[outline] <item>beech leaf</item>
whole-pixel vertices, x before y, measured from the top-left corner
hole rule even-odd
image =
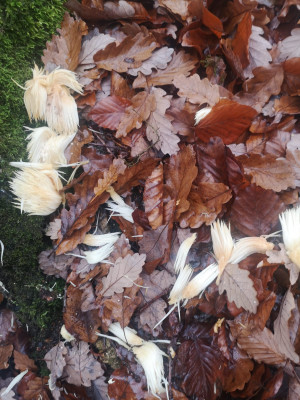
[[[88,36],[84,38],[79,56],[79,65],[86,65],[90,68],[95,66],[94,60],[93,56],[100,50],[103,50],[109,44],[117,40],[111,36],[107,34],[100,34],[98,30],[94,29]]]
[[[149,58],[143,62],[141,66],[137,68],[131,68],[127,71],[130,75],[137,76],[139,71],[140,72],[147,76],[151,74],[152,73],[152,69],[165,69],[170,61],[171,61],[173,52],[174,52],[174,49],[166,47],[162,47],[161,49],[155,50]]]
[[[247,311],[254,313],[256,313],[258,304],[257,293],[255,289],[252,281],[249,276],[249,271],[239,268],[237,264],[227,264],[221,276],[219,287],[219,293],[222,294],[225,290],[228,298],[230,302],[234,302],[238,308],[243,307]]]
[[[145,254],[136,254],[132,255],[128,254],[125,258],[120,257],[116,261],[111,267],[107,276],[102,279],[103,287],[101,293],[103,296],[107,297],[111,296],[115,293],[122,293],[124,290],[124,288],[131,287],[139,276],[142,270],[142,268],[145,262],[146,256]]]
[[[296,28],[291,31],[291,36],[289,36],[279,43],[278,47],[280,52],[280,61],[297,57],[300,57],[299,41],[300,35],[300,28]]]
[[[230,144],[236,141],[243,132],[249,127],[257,112],[251,107],[240,104],[228,99],[221,99],[211,110],[196,126],[195,131],[196,135],[203,141],[207,143],[211,137],[217,136],[221,138],[225,144]]]

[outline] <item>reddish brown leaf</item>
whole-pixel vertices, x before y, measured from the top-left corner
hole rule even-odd
[[[160,162],[159,166],[154,169],[151,174],[146,180],[145,185],[143,196],[144,203],[145,207],[145,211],[149,221],[151,228],[155,230],[162,225],[163,221],[163,167]]]
[[[118,180],[113,186],[116,192],[120,195],[130,190],[134,187],[142,184],[151,174],[153,170],[156,166],[158,162],[158,160],[154,158],[148,158],[146,159],[126,168],[123,174],[118,177]]]
[[[197,186],[193,186],[187,198],[190,204],[188,211],[181,214],[180,219],[180,226],[183,228],[189,227],[194,228],[199,228],[205,222],[207,226],[216,219],[218,214],[221,212],[223,205],[229,201],[232,196],[231,191],[228,186],[226,186],[222,183],[203,182]]]
[[[133,37],[128,36],[117,46],[115,42],[111,43],[104,49],[97,52],[94,56],[94,60],[96,63],[98,69],[102,68],[109,71],[113,70],[120,73],[125,72],[130,68],[137,68],[142,65],[142,61],[148,59],[157,45],[156,44],[154,36],[150,35],[144,37],[143,33],[139,33]]]
[[[78,131],[75,137],[65,151],[65,155],[68,163],[75,163],[79,161],[80,161],[80,156],[82,151],[82,147],[86,144],[92,141],[93,137],[91,131],[86,128],[83,129]]]
[[[0,346],[0,370],[5,369],[9,367],[9,365],[8,361],[12,354],[13,349],[13,345],[4,345]]]
[[[190,325],[187,329],[188,333],[188,340],[186,340],[181,343],[177,352],[177,356],[175,368],[175,372],[178,378],[182,380],[181,386],[185,394],[191,397],[196,396],[199,398],[208,399],[215,399],[217,396],[215,383],[221,376],[224,366],[221,355],[218,349],[212,345],[210,337],[204,327]]]
[[[284,74],[284,88],[287,93],[292,96],[298,95],[299,97],[300,93],[300,78],[299,74],[300,62],[300,58],[296,57],[285,61],[283,64]]]
[[[112,383],[108,387],[108,395],[111,400],[118,400],[125,399],[140,400],[144,399],[146,394],[142,387],[142,382],[137,383],[133,377],[128,373],[127,369],[123,367],[122,369],[116,369],[113,373],[110,378]]]
[[[276,192],[280,192],[289,188],[295,188],[295,177],[292,168],[287,160],[283,158],[278,159],[270,155],[262,156],[258,154],[251,154],[250,157],[242,156],[238,158],[242,163],[246,174],[251,175],[252,179],[251,182],[265,189],[271,189]]]
[[[37,371],[37,367],[32,359],[31,359],[25,354],[23,354],[16,350],[14,350],[14,356],[15,368],[21,371],[27,370],[32,371]]]
[[[176,209],[175,218],[178,219],[181,213],[189,209],[189,202],[187,199],[191,189],[192,183],[196,177],[198,170],[196,166],[195,154],[191,146],[185,146],[187,147],[182,147],[180,151],[177,155],[173,155],[168,161],[165,168],[165,177],[166,185],[173,199],[176,203]]]
[[[240,231],[246,235],[253,236],[258,236],[272,232],[272,231],[278,222],[278,216],[285,208],[284,204],[280,199],[278,195],[271,190],[265,190],[253,184],[239,191],[233,204],[231,212],[231,221]]]
[[[85,312],[81,312],[82,295],[82,291],[79,289],[70,285],[67,290],[66,309],[64,315],[64,321],[67,331],[71,333],[74,336],[86,342],[95,342],[98,337],[95,333],[98,327],[101,325],[101,321],[98,315],[98,310],[93,310]]]
[[[155,97],[153,94],[149,94],[145,91],[137,93],[131,100],[132,105],[127,108],[120,121],[116,135],[117,137],[126,136],[132,129],[141,127],[143,121],[145,121],[149,118],[151,111],[155,111],[156,105]]]
[[[292,115],[300,113],[300,101],[299,97],[291,96],[283,96],[279,99],[275,99],[274,107],[276,112],[279,113]]]
[[[139,243],[140,248],[140,252],[146,254],[146,260],[145,269],[149,274],[160,264],[167,262],[169,258],[171,237],[172,230],[170,225],[161,225],[158,229],[144,232],[143,238]]]
[[[46,67],[49,65],[53,64],[69,70],[74,71],[78,65],[79,59],[79,52],[80,54],[82,36],[87,34],[87,26],[83,20],[75,20],[67,13],[65,13],[61,28],[62,29],[58,29],[60,36],[53,35],[51,42],[47,42],[47,48],[44,52],[44,56],[42,56],[42,60]]]
[[[234,53],[239,57],[242,67],[242,68],[246,68],[249,63],[249,38],[251,34],[251,29],[252,25],[251,14],[250,12],[245,12],[240,23],[238,24],[236,34],[232,42],[232,48]]]
[[[229,144],[235,142],[238,138],[250,125],[257,112],[251,107],[245,106],[228,99],[221,99],[211,110],[209,114],[205,117],[196,125],[195,132],[199,139],[207,143],[208,143],[211,137],[217,136],[221,137],[225,144]]]
[[[48,377],[34,377],[34,379],[30,379],[28,382],[26,390],[24,392],[24,400],[37,400],[41,399],[46,400],[50,400],[50,396],[48,382],[49,381]]]
[[[131,101],[125,98],[114,96],[109,96],[97,102],[88,115],[89,117],[101,127],[106,128],[113,130],[117,129],[127,107],[131,105]]]

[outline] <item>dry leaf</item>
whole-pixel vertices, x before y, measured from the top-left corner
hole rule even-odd
[[[78,61],[79,65],[85,65],[87,69],[95,66],[94,60],[93,56],[99,51],[104,49],[109,44],[117,40],[111,36],[107,34],[100,34],[98,29],[96,28],[92,31],[84,38],[79,56],[79,60]]]
[[[300,28],[296,28],[291,31],[291,35],[286,38],[281,42],[279,42],[278,47],[280,52],[279,61],[283,61],[287,59],[295,58],[296,57],[300,57],[299,41],[300,35]]]
[[[153,145],[159,150],[161,150],[165,154],[175,154],[179,151],[178,143],[180,140],[179,138],[173,130],[171,122],[173,118],[170,116],[165,114],[166,110],[170,107],[170,100],[171,96],[166,96],[166,92],[162,89],[158,88],[152,88],[151,92],[155,99],[156,108],[151,110],[152,111],[147,122],[146,134],[149,141],[152,141]]]
[[[239,268],[237,264],[227,264],[224,270],[220,280],[219,287],[219,293],[222,294],[225,290],[228,298],[230,302],[234,302],[238,308],[243,307],[247,311],[254,313],[256,313],[258,304],[257,293],[255,289],[252,281],[249,276],[249,271]]]
[[[170,84],[172,84],[173,80],[178,74],[182,74],[186,76],[190,75],[190,71],[195,68],[195,66],[198,62],[196,57],[184,52],[183,49],[176,54],[174,53],[172,60],[164,70],[159,70],[152,73],[149,77],[145,77],[143,74],[139,73],[138,76],[133,83],[133,88],[144,88],[154,86],[160,86]]]
[[[293,285],[297,282],[299,275],[300,270],[299,269],[289,258],[287,254],[283,243],[279,243],[280,251],[272,250],[267,252],[268,259],[267,259],[270,264],[284,264],[287,269],[289,270],[290,276],[290,281],[291,285]]]
[[[105,98],[97,102],[90,112],[89,111],[88,117],[92,119],[95,122],[101,127],[106,128],[113,130],[117,129],[123,116],[124,116],[126,108],[131,105],[131,101],[125,98],[119,97],[113,95]]]
[[[265,189],[271,189],[276,192],[280,192],[289,188],[295,188],[295,179],[292,168],[287,160],[283,158],[278,158],[268,155],[251,154],[250,157],[244,156],[239,157],[239,161],[241,161],[244,168],[246,174],[248,174],[252,177],[251,182]]]
[[[292,316],[292,312],[296,307],[295,301],[293,295],[289,289],[286,293],[282,301],[278,317],[274,322],[274,336],[280,350],[285,356],[294,362],[299,364],[299,357],[295,350],[293,345],[291,341],[289,327],[289,321]]]
[[[221,138],[225,144],[230,144],[236,141],[241,135],[250,125],[257,113],[252,107],[246,106],[227,99],[221,99],[211,110],[195,127],[195,132],[199,139],[207,143],[208,143],[211,137],[217,136]]]
[[[116,135],[117,137],[126,136],[132,129],[141,127],[143,121],[146,121],[149,117],[151,111],[155,110],[156,106],[155,96],[153,94],[149,94],[145,91],[138,93],[131,99],[132,105],[127,108],[120,122]]]
[[[179,0],[175,2],[172,0],[159,0],[158,2],[160,6],[164,7],[171,12],[175,14],[177,14],[183,19],[181,20],[186,20],[189,15],[188,7],[189,3],[187,0]]]
[[[191,190],[192,184],[197,175],[198,170],[196,166],[195,154],[191,146],[187,146],[181,148],[180,152],[176,155],[172,155],[166,164],[165,173],[165,179],[166,185],[173,199],[176,203],[176,210],[175,219],[179,218],[180,214],[188,210],[190,204],[187,199],[189,194]]]
[[[174,77],[173,83],[179,90],[178,95],[182,97],[186,97],[191,103],[200,105],[206,103],[212,106],[219,102],[220,96],[219,89],[218,85],[212,85],[207,78],[201,80],[198,74],[195,74],[189,77],[181,74]]]
[[[174,49],[166,47],[163,47],[159,49],[154,51],[153,51],[152,55],[147,60],[143,61],[142,65],[140,67],[136,68],[131,68],[127,71],[130,75],[137,76],[139,71],[140,72],[144,75],[151,75],[152,71],[152,69],[165,69],[170,61],[171,61],[174,50]]]
[[[146,180],[145,185],[143,196],[144,203],[145,207],[145,211],[152,229],[156,229],[163,224],[163,167],[160,162],[159,166],[154,169],[151,174]]]
[[[128,254],[125,258],[118,258],[114,264],[110,269],[108,275],[102,279],[103,285],[101,293],[103,296],[107,297],[111,296],[115,293],[122,293],[126,287],[131,287],[139,276],[142,270],[146,258],[145,254],[136,254],[132,255]]]
[[[79,52],[80,54],[82,36],[87,34],[87,26],[84,21],[74,19],[67,13],[65,13],[61,28],[62,29],[58,29],[60,36],[53,35],[51,42],[47,42],[47,48],[44,52],[44,56],[42,56],[42,60],[47,70],[53,70],[53,65],[73,71],[74,71],[78,65],[79,61]]]
[[[0,370],[8,368],[9,366],[8,360],[9,360],[12,354],[13,349],[13,345],[9,344],[8,345],[4,345],[0,346]]]
[[[249,57],[250,63],[248,67],[244,71],[245,76],[249,78],[253,76],[252,72],[254,68],[261,66],[269,67],[269,62],[273,61],[268,49],[272,49],[272,45],[265,39],[261,36],[264,32],[262,28],[258,26],[252,25],[252,32],[249,39]]]
[[[143,61],[149,58],[156,47],[155,39],[152,35],[144,36],[143,33],[138,33],[135,37],[128,36],[117,46],[115,42],[108,44],[105,49],[97,52],[93,57],[98,69],[102,68],[109,71],[113,70],[120,73],[127,72],[129,68],[137,68],[141,66]]]
[[[15,349],[14,352],[14,356],[15,368],[21,371],[29,370],[30,371],[37,371],[37,367],[32,359],[30,359],[27,355],[20,352]]]

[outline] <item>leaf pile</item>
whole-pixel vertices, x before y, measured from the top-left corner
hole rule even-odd
[[[300,134],[299,129],[300,99],[299,6],[293,1],[256,1],[237,0],[223,1],[176,0],[140,1],[68,0],[66,6],[72,14],[66,13],[60,30],[47,46],[42,59],[48,72],[59,66],[75,71],[85,91],[76,98],[80,119],[80,129],[66,153],[69,162],[87,161],[82,172],[65,189],[66,205],[54,215],[50,231],[55,250],[40,254],[40,266],[45,273],[66,279],[65,328],[74,337],[70,345],[60,342],[44,357],[51,375],[44,399],[69,399],[80,396],[84,399],[96,398],[152,400],[141,367],[128,351],[97,336],[96,332],[106,333],[113,322],[136,329],[146,341],[154,337],[168,342],[159,345],[171,356],[165,363],[165,375],[169,381],[169,398],[175,400],[198,399],[260,399],[283,398],[293,400],[300,397],[298,269],[288,258],[278,238],[272,239],[277,247],[265,256],[255,254],[236,264],[227,265],[219,286],[213,283],[200,298],[191,299],[181,310],[181,316],[174,310],[158,328],[153,328],[168,312],[168,296],[176,278],[173,266],[180,244],[195,231],[198,237],[187,259],[197,272],[211,263],[210,224],[219,217],[230,223],[233,237],[268,235],[280,229],[278,214],[299,202],[300,172]],[[79,257],[89,248],[83,243],[86,233],[107,233],[111,229],[123,232],[106,262],[91,265]],[[133,223],[118,215],[111,216],[106,207],[111,186],[133,210]],[[44,380],[36,376],[27,380],[20,398],[39,398]],[[11,343],[2,337],[0,364],[5,368],[13,350]],[[195,126],[195,113],[200,110],[203,116]],[[19,362],[14,352],[16,370]]]

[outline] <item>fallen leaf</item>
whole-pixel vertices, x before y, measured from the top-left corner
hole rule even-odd
[[[88,117],[98,124],[100,127],[107,128],[115,131],[118,127],[127,107],[131,106],[131,101],[125,98],[118,97],[114,95],[113,96],[109,96],[97,102],[90,112],[89,111]]]
[[[189,194],[191,190],[192,184],[197,175],[198,170],[196,166],[195,154],[191,146],[185,146],[187,147],[182,147],[179,153],[171,157],[166,164],[165,169],[165,179],[166,185],[172,197],[176,203],[176,208],[175,219],[178,219],[183,212],[188,210],[190,202],[187,199]]]
[[[244,71],[245,76],[248,78],[253,76],[252,72],[254,68],[261,66],[267,67],[272,60],[272,58],[268,50],[272,48],[272,46],[269,41],[262,37],[264,33],[263,29],[258,26],[252,25],[252,32],[249,39],[249,57],[250,63],[248,67]]]
[[[280,51],[279,61],[284,61],[287,59],[291,59],[296,57],[300,57],[300,53],[298,44],[299,42],[300,32],[300,28],[296,28],[291,31],[291,36],[289,36],[279,43],[278,45],[279,53]]]
[[[279,99],[275,99],[274,106],[276,112],[279,113],[291,115],[300,113],[300,101],[298,97],[292,96],[283,96]]]
[[[212,343],[205,326],[190,325],[186,330],[192,333],[193,331],[193,337],[190,337],[182,342],[178,348],[175,367],[176,376],[181,380],[181,386],[185,394],[191,397],[196,396],[199,398],[208,399],[216,399],[217,396],[215,383],[222,374],[224,366],[220,352]]]
[[[15,349],[14,350],[14,358],[15,368],[18,370],[23,371],[27,370],[32,371],[37,371],[37,367],[32,359],[30,359],[27,355],[20,352]]]
[[[144,36],[142,32],[133,37],[128,36],[117,46],[115,42],[108,44],[105,49],[97,52],[93,57],[98,69],[102,68],[109,71],[113,70],[120,73],[126,72],[131,68],[137,68],[141,66],[143,61],[149,58],[157,45],[155,39],[152,35]]]
[[[104,49],[109,44],[117,40],[111,36],[107,34],[100,34],[98,29],[96,28],[88,34],[83,40],[78,62],[79,65],[85,65],[91,68],[95,65],[93,56],[99,51]]]
[[[0,368],[1,370],[6,369],[10,366],[9,365],[8,361],[10,358],[12,354],[13,350],[13,345],[9,344],[8,345],[4,345],[0,346]]]
[[[258,236],[270,233],[274,229],[278,222],[278,215],[286,208],[278,195],[271,190],[266,190],[259,187],[254,184],[252,184],[239,191],[233,204],[231,211],[231,220],[235,227],[239,229],[243,234],[251,236]]]
[[[146,179],[143,197],[145,207],[145,211],[152,229],[156,229],[163,224],[163,165],[160,163],[152,172],[150,176]]]
[[[91,353],[89,348],[89,344],[81,341],[76,343],[70,348],[65,356],[65,360],[66,364],[64,368],[64,372],[66,381],[72,384],[79,386],[81,385],[86,386],[91,386],[91,381],[96,379],[103,375],[104,371],[101,367],[101,365],[94,357]]]
[[[159,0],[158,2],[160,6],[164,7],[165,8],[169,11],[180,16],[182,20],[186,20],[189,14],[188,9],[189,2],[186,0],[179,0],[175,2],[171,0]]]
[[[287,60],[281,65],[283,65],[284,73],[284,86],[283,88],[285,92],[292,96],[299,95],[300,95],[300,77],[298,71],[299,73],[300,63],[300,57],[296,57]]]
[[[149,118],[151,111],[155,110],[156,106],[155,96],[153,94],[149,94],[145,91],[136,94],[131,100],[132,104],[126,109],[120,121],[116,134],[117,137],[126,136],[132,129],[141,127],[143,121],[145,121]]]
[[[93,310],[85,312],[81,311],[82,298],[83,292],[78,288],[71,285],[67,288],[66,299],[66,303],[64,315],[64,321],[67,331],[73,335],[81,340],[92,343],[96,341],[98,337],[96,333],[97,328],[101,325],[101,321],[98,315],[98,310]]]
[[[238,158],[242,163],[246,174],[250,175],[252,177],[251,182],[265,189],[271,189],[276,192],[280,192],[289,188],[295,188],[295,180],[292,168],[289,163],[285,158],[278,158],[268,155],[251,154],[250,157],[242,156]]]
[[[40,378],[42,377],[35,377],[34,379],[30,379],[28,382],[27,387],[25,391],[23,396],[25,400],[36,400],[41,399],[46,400],[50,400],[50,395],[49,391],[48,378],[46,377]]]
[[[68,275],[70,268],[75,257],[71,256],[61,255],[57,256],[54,250],[50,249],[51,250],[46,250],[41,252],[39,256],[39,266],[45,274],[50,275],[54,275],[61,278],[66,279]]]
[[[245,81],[243,85],[243,91],[238,93],[234,98],[237,102],[250,106],[254,108],[259,112],[261,112],[262,108],[267,102],[272,95],[278,95],[280,92],[284,77],[283,70],[282,66],[278,64],[273,64],[266,67],[261,66],[256,68],[252,71],[254,77]]]
[[[182,97],[186,97],[191,103],[200,105],[206,103],[212,106],[219,102],[220,98],[219,88],[218,85],[212,85],[207,78],[201,79],[197,73],[189,77],[181,74],[174,77],[173,83],[179,90],[178,95]]]
[[[166,92],[162,89],[158,88],[152,88],[152,95],[154,96],[156,105],[155,109],[153,108],[147,121],[146,133],[148,140],[152,142],[154,147],[161,151],[165,154],[175,154],[179,151],[178,143],[180,140],[179,138],[173,130],[171,122],[173,118],[165,114],[166,109],[170,107],[170,100],[171,96],[166,96]]]
[[[242,105],[228,99],[221,99],[211,110],[195,127],[195,132],[199,139],[207,143],[208,143],[211,137],[217,136],[221,138],[225,144],[230,144],[236,141],[241,135],[250,125],[257,113],[252,107]]]
[[[148,77],[145,77],[143,74],[139,73],[138,76],[133,83],[133,89],[144,88],[154,86],[160,86],[170,84],[172,84],[173,80],[177,75],[182,74],[186,76],[190,75],[190,71],[195,68],[198,61],[196,57],[185,52],[182,50],[177,53],[178,54],[174,53],[171,61],[165,69],[154,72]]]
[[[155,268],[160,264],[167,262],[169,258],[171,237],[172,231],[170,225],[162,225],[155,230],[145,231],[142,239],[139,243],[141,253],[146,254],[146,260],[145,269],[148,273],[152,273]]]
[[[65,13],[61,28],[57,30],[60,36],[53,35],[51,42],[47,42],[46,49],[43,53],[42,60],[47,70],[53,70],[53,65],[73,71],[75,70],[79,63],[79,52],[80,54],[82,36],[87,35],[87,24],[83,21],[74,19],[67,13]]]
[[[242,68],[246,68],[249,64],[249,37],[250,39],[252,25],[251,14],[250,12],[245,12],[240,22],[237,27],[236,33],[234,38],[232,41],[232,49],[235,54],[239,57],[241,64]]]
[[[166,47],[163,47],[159,49],[154,51],[153,51],[152,55],[147,60],[143,61],[142,65],[140,67],[136,68],[131,68],[127,71],[130,75],[137,76],[140,71],[144,76],[151,75],[152,71],[152,69],[165,69],[170,61],[171,61],[173,52],[174,52],[174,49]]]
[[[289,329],[289,321],[292,315],[292,311],[296,308],[295,300],[293,295],[289,289],[286,293],[282,301],[279,313],[277,318],[274,322],[274,337],[277,343],[279,350],[288,358],[294,362],[298,364],[299,362],[299,357],[295,350],[293,345],[291,341]]]
[[[249,271],[239,268],[237,264],[227,264],[221,276],[219,287],[219,293],[222,294],[225,290],[228,298],[230,302],[234,302],[237,307],[243,307],[247,311],[254,313],[256,313],[258,304],[257,293],[253,285],[253,282],[249,276]]]
[[[190,227],[194,229],[199,227],[203,224],[209,225],[215,220],[222,209],[224,204],[228,202],[232,196],[231,189],[222,183],[203,182],[198,185],[192,187],[187,199],[190,204],[189,209],[181,214],[180,219],[180,226],[183,228]]]
[[[271,264],[284,264],[287,269],[289,270],[290,276],[290,281],[291,285],[293,285],[297,282],[299,275],[300,270],[299,269],[289,258],[287,254],[283,243],[279,243],[280,251],[274,250],[267,251],[268,261]]]
[[[108,275],[102,279],[103,287],[101,293],[103,296],[107,297],[111,296],[115,293],[122,293],[126,287],[131,287],[139,276],[142,270],[146,257],[144,254],[136,254],[132,255],[128,254],[125,258],[118,258],[114,264],[110,269]]]

